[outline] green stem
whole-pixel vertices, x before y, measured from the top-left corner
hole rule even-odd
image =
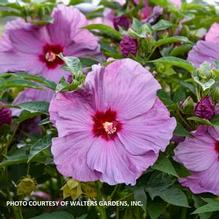
[[[107,219],[106,210],[104,206],[101,206],[97,205],[97,211],[98,209],[100,219]],[[96,182],[97,199],[98,202],[102,200],[103,199],[101,191],[102,184],[100,182]]]
[[[16,219],[23,219],[22,210],[21,212],[21,208],[19,205],[18,207],[14,206],[12,207],[15,218]]]
[[[181,217],[180,218],[182,219],[186,219],[187,211],[187,209],[186,208],[182,208],[181,213]]]
[[[22,213],[21,207],[19,206],[12,206],[12,208],[15,219],[24,219]],[[13,199],[9,191],[8,192],[8,196],[10,201],[13,201]]]
[[[111,201],[112,200],[118,190],[119,190],[120,184],[118,185],[116,185],[113,191],[110,196]]]

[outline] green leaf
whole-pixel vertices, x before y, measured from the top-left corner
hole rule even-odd
[[[191,73],[195,71],[195,67],[194,69],[193,65],[186,61],[182,59],[175,57],[169,56],[165,56],[167,57],[164,57],[154,60],[148,62],[161,63],[166,64],[182,68],[186,70]]]
[[[158,40],[155,44],[156,47],[158,47],[168,44],[176,43],[180,42],[185,43],[191,43],[187,37],[181,36],[173,36],[175,37],[170,37]]]
[[[27,88],[42,89],[42,86],[40,86],[37,84],[31,81],[22,79],[0,79],[0,89],[3,90],[9,88]]]
[[[219,115],[215,115],[213,119],[211,120],[211,124],[214,126],[219,128]]]
[[[61,56],[61,58],[65,63],[65,65],[63,67],[64,70],[69,71],[73,74],[77,74],[82,72],[82,66],[79,58],[75,57],[67,56],[63,57],[65,56]]]
[[[99,5],[103,5],[104,7],[118,10],[123,10],[122,6],[118,2],[109,0],[101,0],[101,3],[100,1]]]
[[[51,144],[51,138],[48,136],[45,137],[40,139],[31,146],[30,151],[28,157],[28,164],[31,161],[39,154],[43,151],[47,149]]]
[[[20,148],[22,149],[18,149],[12,152],[11,154],[7,155],[5,160],[4,160],[0,163],[0,167],[10,166],[11,165],[15,165],[23,163],[26,163],[28,158],[27,155],[27,153],[26,148]]]
[[[156,24],[152,26],[152,28],[154,31],[158,31],[165,30],[173,26],[173,24],[167,20],[162,19],[160,20],[156,23]]]
[[[87,25],[85,28],[89,30],[96,30],[105,35],[109,37],[117,40],[121,40],[122,39],[122,35],[117,31],[111,27],[103,24],[89,24],[91,25]]]
[[[184,136],[189,136],[190,134],[190,132],[185,129],[180,123],[177,123],[177,126],[174,132],[175,135],[177,136],[186,137]]]
[[[152,200],[154,201],[150,201],[148,204],[147,209],[149,215],[151,219],[158,219],[164,211],[165,211],[166,207],[165,203],[161,200]]]
[[[16,120],[17,123],[21,123],[27,120],[35,117],[41,114],[42,113],[32,113],[28,111],[22,111],[20,115]]]
[[[152,34],[152,29],[150,25],[146,23],[144,24],[142,24],[142,22],[135,18],[133,18],[133,20],[131,28],[129,28],[128,33],[131,36],[139,38],[143,38],[145,41],[145,39],[147,36]]]
[[[165,8],[170,4],[168,0],[151,0],[152,3],[156,5],[158,5]]]
[[[164,155],[160,155],[159,159],[158,160],[153,166],[152,168],[168,174],[178,177],[178,176],[177,172],[176,172],[174,167],[170,160]]]
[[[192,214],[199,214],[208,212],[212,212],[219,211],[219,202],[215,202],[217,201],[213,202],[212,202],[200,207],[195,210]]]
[[[55,90],[56,86],[56,83],[52,81],[48,80],[45,78],[41,76],[37,75],[33,75],[26,73],[18,73],[16,74],[12,74],[16,76],[16,77],[20,77],[27,80],[31,80],[39,83],[44,85],[49,88],[53,90]]]
[[[196,209],[207,204],[206,201],[204,201],[201,197],[196,195],[192,195],[192,198],[194,202],[194,206]],[[200,219],[208,219],[212,216],[213,212],[205,212],[207,213],[203,213],[199,214]]]
[[[29,87],[38,89],[42,89],[42,87],[37,83],[39,83],[53,90],[55,90],[56,85],[57,84],[52,81],[48,80],[41,76],[37,75],[32,75],[24,72],[21,72],[17,73],[7,73],[0,75],[0,89],[1,87],[1,81],[5,82],[7,84],[2,83],[2,86],[9,86],[8,83],[13,86],[10,87],[20,87],[24,88]],[[19,83],[23,83],[24,84],[19,84]],[[36,83],[33,82],[38,82]],[[4,79],[1,79],[2,78]]]
[[[160,99],[167,107],[170,111],[172,110],[176,110],[175,109],[177,105],[173,102],[168,94],[163,90],[159,90],[157,93],[157,94]]]
[[[42,214],[38,216],[30,218],[31,219],[74,219],[74,217],[69,213],[62,211],[56,211],[58,212],[46,213]]]
[[[138,187],[134,188],[134,199],[137,201],[142,201],[140,202],[144,205],[140,207],[142,207],[144,211],[146,211],[147,199],[146,193],[145,192],[144,187],[140,186],[142,187]]]
[[[192,46],[192,44],[184,44],[173,48],[170,53],[170,56],[184,56],[187,52],[191,50]]]
[[[183,207],[189,207],[188,201],[186,196],[184,192],[173,183],[176,181],[169,176],[162,173],[156,174],[158,173],[153,173],[146,184],[146,190],[149,194],[152,199],[153,199],[158,196],[159,197],[170,204]]]
[[[22,103],[16,106],[23,110],[30,111],[28,112],[35,113],[48,114],[49,103],[47,102],[41,101],[37,101],[39,102],[30,102]]]
[[[201,81],[199,77],[198,76],[194,76],[193,78],[196,83],[197,83],[202,87],[203,91],[204,91],[210,88],[215,84],[215,80],[213,79],[212,78],[206,81]]]
[[[200,118],[198,117],[192,116],[194,117],[190,117],[186,119],[189,120],[191,120],[201,124],[208,125],[212,126],[212,124],[209,120]]]

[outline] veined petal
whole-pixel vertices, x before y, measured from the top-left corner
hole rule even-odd
[[[63,175],[67,177],[71,177],[77,180],[82,181],[94,181],[98,179],[99,179],[99,174],[97,172],[93,171],[89,168],[87,164],[86,155],[93,141],[93,140],[92,136],[91,136],[85,132],[77,132],[66,136],[55,138],[53,139],[52,146],[51,150],[54,157],[54,161],[56,165],[59,172]]]

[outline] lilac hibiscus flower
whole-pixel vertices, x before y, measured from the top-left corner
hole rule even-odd
[[[72,177],[80,181],[89,181],[100,180],[109,184],[113,185],[118,183],[135,184],[137,178],[141,176],[144,171],[156,161],[159,155],[159,151],[164,151],[172,136],[173,131],[176,126],[176,122],[174,118],[170,118],[169,112],[162,102],[157,98],[156,93],[160,86],[149,71],[144,68],[138,63],[130,59],[123,59],[115,61],[104,68],[96,65],[88,75],[83,87],[74,92],[67,92],[59,93],[52,99],[49,110],[50,114],[50,118],[58,130],[58,137],[53,139],[52,148],[55,163],[59,172],[65,176]]]
[[[192,175],[185,178],[179,179],[182,185],[190,188],[192,192],[198,194],[198,193],[209,192],[219,196],[219,128],[200,126],[192,135],[192,137],[187,137],[185,141],[179,144],[175,150],[175,160],[183,164],[187,169],[191,171]]]
[[[96,37],[86,30],[81,28],[87,24],[87,21],[84,15],[79,10],[72,7],[67,7],[63,5],[58,5],[52,13],[53,23],[43,26],[38,26],[27,23],[23,19],[18,19],[8,23],[3,37],[0,41],[0,71],[1,73],[9,71],[26,71],[32,74],[38,74],[50,80],[57,82],[64,76],[69,74],[60,68],[64,63],[58,56],[58,54],[62,53],[66,56],[75,56],[79,57],[90,56],[99,53],[99,46]],[[17,103],[35,100],[50,100],[53,93],[48,90],[44,91],[40,90],[27,89],[19,95],[15,101]]]
[[[219,24],[217,23],[216,23],[212,25],[205,37],[205,40],[201,40],[197,42],[197,43],[189,53],[188,55],[188,59],[191,63],[197,67],[199,67],[202,63],[206,61],[211,62],[218,60],[219,60]]]

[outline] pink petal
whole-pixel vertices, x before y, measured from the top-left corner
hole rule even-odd
[[[107,141],[107,143],[104,139],[98,138],[92,145],[90,149],[87,154],[87,163],[90,168],[100,173],[100,180],[107,183],[111,185],[116,185],[114,184],[122,183],[134,185],[136,182],[136,180],[143,172],[145,170],[154,163],[158,156],[158,155],[151,151],[146,153],[142,156],[133,156],[126,151],[123,146],[118,140],[112,141]]]
[[[125,147],[131,154],[136,155],[140,155],[145,153],[151,150],[155,152],[155,153],[159,153],[160,150],[164,151],[169,143],[170,139],[172,138],[172,134],[176,126],[176,122],[174,118],[170,118],[169,112],[162,102],[158,98],[153,107],[149,111],[142,115],[138,117],[128,120],[123,121],[123,129],[118,134],[119,138]]]
[[[214,23],[210,28],[208,32],[205,37],[205,40],[211,42],[215,42],[213,43],[219,42],[219,23]]]
[[[187,137],[185,141],[180,143],[176,148],[175,151],[175,160],[176,160],[181,163],[187,168],[192,171],[202,171],[207,170],[217,159],[218,161],[218,155],[216,151],[215,150],[215,141],[211,136],[206,133],[204,135],[200,134],[197,130],[197,132],[193,134],[193,137]]]
[[[211,62],[214,61],[219,60],[219,47],[218,43],[212,42],[202,41],[198,41],[198,42],[189,53],[188,56],[188,60],[192,63],[197,67],[205,61]]]
[[[66,93],[58,93],[52,100],[50,104],[49,113],[50,111],[50,120],[52,120],[55,124],[55,125],[58,130],[59,136],[63,137],[63,136],[71,134],[75,132],[83,131],[87,131],[89,133],[93,132],[92,131],[92,127],[93,123],[92,118],[93,110],[92,110],[90,105],[86,102],[89,97],[84,93],[83,93],[79,91],[78,92]]]
[[[45,43],[45,41],[46,40],[42,39],[42,35],[41,35],[38,27],[31,26],[30,24],[25,24],[27,23],[23,22],[23,26],[20,26],[19,29],[16,25],[14,28],[10,28],[7,32],[8,37],[14,49],[20,52],[30,54],[40,54],[41,50]]]
[[[215,139],[215,141],[219,141],[219,128],[213,127],[209,127],[208,129],[208,133],[212,136],[211,137]]]
[[[63,175],[67,177],[71,177],[77,180],[82,181],[94,181],[98,179],[99,179],[98,174],[90,169],[87,164],[86,155],[93,141],[93,138],[86,132],[76,132],[72,134],[67,136],[56,138],[53,139],[52,146],[51,150],[54,157],[54,161],[56,165],[59,172]]]
[[[212,193],[216,195],[219,195],[219,162],[217,161],[215,161],[207,170],[199,172],[193,172],[191,176],[184,178],[180,179],[180,183],[184,186],[189,187],[193,193],[197,194],[201,193],[208,192]]]
[[[158,82],[154,78],[150,72],[144,68],[138,63],[130,59],[124,59],[115,61],[106,67],[105,70],[97,68],[92,72],[88,76],[89,83],[93,84],[96,88],[95,92],[95,96],[96,110],[103,111],[109,107],[118,112],[119,118],[124,119],[130,119],[146,112],[152,107],[156,99],[156,93],[160,86]]]

